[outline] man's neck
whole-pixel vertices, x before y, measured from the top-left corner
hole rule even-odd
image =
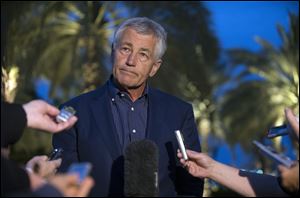
[[[135,101],[142,96],[143,93],[145,88],[145,85],[141,85],[143,86],[133,89],[126,89],[126,91],[129,95],[131,99],[133,102]]]
[[[141,86],[132,88],[130,87],[131,88],[127,87],[124,87],[121,85],[115,80],[114,79],[115,84],[118,88],[120,91],[124,91],[124,92],[128,93],[128,94],[130,98],[133,102],[135,101],[140,97],[141,97],[144,92],[144,91],[146,84],[147,83],[143,83]]]

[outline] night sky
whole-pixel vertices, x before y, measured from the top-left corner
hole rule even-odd
[[[286,29],[288,28],[289,20],[288,12],[299,14],[299,1],[279,1],[271,2],[273,1],[264,2],[260,1],[238,2],[209,1],[204,3],[212,13],[211,19],[213,24],[212,26],[217,36],[221,43],[221,47],[225,49],[230,48],[245,48],[257,51],[260,47],[254,40],[254,36],[259,36],[277,46],[281,45],[281,41],[276,29],[276,24],[281,24]]]

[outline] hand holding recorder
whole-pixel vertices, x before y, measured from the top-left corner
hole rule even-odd
[[[62,117],[61,114],[67,111],[60,112],[57,108],[41,100],[34,100],[32,101],[27,103],[23,105],[23,107],[26,113],[27,121],[27,125],[28,127],[42,130],[53,133],[56,133],[71,127],[74,125],[77,120],[77,117],[70,114],[66,117],[65,116],[62,122],[57,122],[54,120],[56,116]],[[67,114],[62,114],[65,115]]]

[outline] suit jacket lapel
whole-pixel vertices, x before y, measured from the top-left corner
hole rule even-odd
[[[160,127],[158,126],[162,126],[162,117],[160,117],[164,114],[163,109],[164,108],[160,105],[160,101],[156,94],[155,95],[155,91],[151,89],[149,89],[149,97],[148,112],[147,131],[147,138],[152,140],[155,141],[159,140],[160,138]]]
[[[118,140],[115,127],[113,121],[113,117],[110,105],[110,100],[107,89],[107,88],[106,84],[101,90],[99,90],[100,93],[90,105],[94,119],[96,120],[97,129],[103,141],[110,152],[114,160],[122,154],[122,151],[121,146]]]

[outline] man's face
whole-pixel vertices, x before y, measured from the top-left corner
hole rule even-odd
[[[157,60],[154,54],[154,52],[156,41],[155,37],[152,35],[146,35],[138,34],[134,29],[127,28],[123,32],[119,42],[118,46],[115,46],[114,52],[113,67],[113,73],[114,77],[121,86],[126,89],[134,89],[139,88],[144,86],[146,81],[148,77],[153,77],[161,65],[161,60]]]

